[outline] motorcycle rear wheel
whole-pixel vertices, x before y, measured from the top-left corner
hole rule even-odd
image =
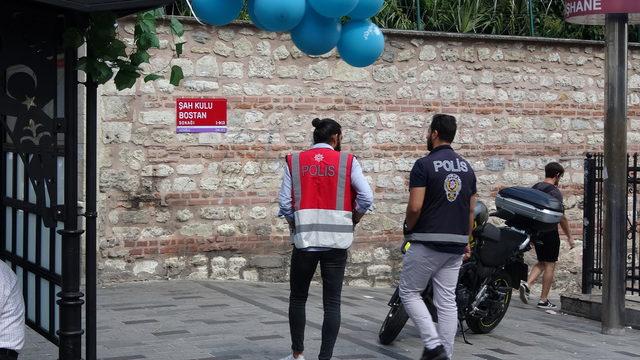
[[[510,278],[508,274],[504,273],[499,273],[494,280],[494,286],[502,286],[508,289],[504,301],[504,305],[502,309],[499,313],[490,313],[481,318],[469,317],[465,320],[468,326],[475,334],[485,334],[489,333],[497,327],[507,312],[512,296],[512,291]]]
[[[389,311],[379,331],[379,342],[383,345],[388,345],[392,343],[397,337],[410,317],[407,314],[402,303],[400,303],[396,306],[393,306]]]

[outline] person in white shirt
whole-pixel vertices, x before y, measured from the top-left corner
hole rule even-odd
[[[0,360],[16,360],[18,357],[18,352],[24,347],[25,331],[25,324],[24,319],[25,311],[22,293],[15,274],[12,270],[4,261],[0,261]]]

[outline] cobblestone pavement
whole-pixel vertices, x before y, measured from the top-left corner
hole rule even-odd
[[[98,357],[103,360],[132,360],[136,359],[183,360],[279,359],[287,354],[290,347],[287,316],[288,288],[286,284],[175,281],[147,283],[123,284],[98,290]],[[507,316],[496,330],[488,335],[469,335],[468,340],[474,345],[466,345],[459,336],[455,344],[456,359],[477,359],[496,360],[505,359],[640,359],[640,331],[628,330],[625,336],[615,337],[600,335],[600,323],[576,317],[550,314],[529,305],[522,305],[515,295]],[[392,347],[377,344],[377,332],[388,309],[386,303],[394,289],[347,288],[343,290],[342,328],[334,354],[334,359],[419,359],[421,347],[416,330],[412,324],[408,324]],[[320,287],[313,285],[307,307],[306,357],[313,360],[319,349],[322,316]],[[29,330],[26,346],[20,359],[55,360],[57,349]]]

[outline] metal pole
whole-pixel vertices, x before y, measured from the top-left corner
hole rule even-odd
[[[594,252],[595,222],[595,185],[596,179],[595,160],[592,154],[587,154],[584,167],[584,199],[583,214],[584,218],[583,231],[583,252],[582,275],[582,294],[591,294],[593,285]]]
[[[422,31],[423,29],[424,31],[424,26],[422,20],[421,4],[421,0],[415,0],[416,4],[416,17],[418,30]]]
[[[532,0],[528,0],[528,4],[530,21],[530,34],[531,36],[535,36],[534,14],[534,12]]]
[[[96,360],[97,355],[96,338],[96,269],[97,265],[96,256],[96,219],[97,215],[96,208],[97,187],[96,183],[97,163],[97,85],[90,75],[87,75],[86,84],[86,190],[86,268],[86,298],[87,302],[86,307],[86,360]]]
[[[59,328],[58,333],[60,341],[59,350],[60,360],[81,360],[82,328],[82,316],[83,294],[80,290],[80,278],[81,274],[80,263],[80,238],[83,232],[78,227],[78,200],[77,195],[78,173],[77,162],[78,156],[77,139],[78,135],[77,110],[77,57],[78,53],[76,49],[66,49],[65,54],[65,118],[67,129],[65,133],[65,148],[64,167],[65,171],[64,206],[64,229],[57,231],[62,237],[62,260],[61,268],[62,282],[61,291],[57,295],[61,298],[57,302],[60,307]]]
[[[602,333],[607,334],[624,334],[625,318],[626,229],[627,221],[626,215],[627,179],[627,84],[628,14],[607,14],[605,27],[606,45],[606,86],[605,105],[606,111],[604,145],[605,160],[603,173],[604,181],[604,253],[602,315]]]

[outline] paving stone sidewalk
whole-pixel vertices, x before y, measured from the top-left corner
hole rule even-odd
[[[290,346],[287,314],[289,285],[239,282],[209,282],[175,281],[148,283],[123,284],[101,289],[98,293],[98,357],[103,360],[130,360],[139,359],[168,360],[189,360],[278,359],[286,355]],[[468,339],[473,345],[464,344],[461,337],[456,338],[455,358],[496,360],[519,359],[640,359],[640,331],[629,329],[624,337],[601,336],[599,322],[561,314],[551,315],[530,305],[524,305],[514,296],[507,316],[496,330],[488,335],[469,335]],[[377,333],[381,323],[388,310],[386,303],[394,289],[345,288],[343,292],[342,328],[334,354],[334,359],[419,359],[421,347],[416,330],[412,324],[408,324],[392,347],[377,344]],[[313,360],[319,351],[322,312],[321,288],[313,285],[307,307],[306,357]],[[26,346],[20,358],[32,360],[57,360],[57,349],[29,330]]]

